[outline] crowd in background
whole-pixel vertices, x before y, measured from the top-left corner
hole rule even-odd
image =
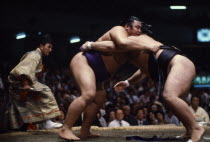
[[[110,79],[105,82],[106,94],[106,102],[98,113],[95,120],[93,125],[101,127],[131,126],[144,125],[152,125],[171,124],[180,125],[180,123],[176,116],[168,109],[167,104],[164,104],[164,101],[160,101],[162,96],[157,96],[157,90],[156,85],[151,79],[147,78],[141,82],[128,88],[120,93],[116,93],[113,88],[114,84],[119,81],[126,79],[130,75],[125,71],[114,75]],[[43,74],[42,78],[39,78],[40,81],[50,87],[56,99],[60,109],[63,114],[55,120],[56,121],[63,122],[69,106],[73,100],[79,96],[80,94],[79,90],[74,81],[70,73],[69,68],[63,67],[57,68],[47,68]],[[7,111],[8,102],[8,89],[7,76],[9,72],[9,68],[7,64],[7,66],[3,66],[4,70],[0,70],[0,119],[4,116],[5,111]],[[206,111],[208,116],[210,113],[210,107],[209,103],[210,99],[210,90],[206,89],[191,88],[189,95],[184,98],[183,99],[188,103],[190,108],[192,104],[191,100],[192,96],[196,96],[198,99],[198,104]],[[82,115],[76,122],[75,126],[80,126],[82,122]],[[122,118],[125,123],[117,124],[118,125],[113,124],[116,120],[121,122]],[[208,118],[203,118],[203,117],[196,120],[200,121],[209,121]],[[195,114],[195,117],[201,117],[199,116]]]

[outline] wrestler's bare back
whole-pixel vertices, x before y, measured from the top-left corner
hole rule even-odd
[[[149,54],[145,52],[141,51],[134,53],[129,53],[129,56],[128,56],[131,63],[142,70],[140,71],[143,72],[147,74],[148,74],[148,68]],[[163,45],[163,44],[144,34],[141,35],[136,37],[133,36],[128,38],[135,40],[139,42],[142,42],[150,44],[155,44],[160,46]],[[156,59],[158,58],[160,54],[163,50],[161,49],[156,53],[154,54]]]

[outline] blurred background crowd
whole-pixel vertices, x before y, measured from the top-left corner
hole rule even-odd
[[[95,41],[107,31],[117,24],[126,16],[134,15],[144,22],[152,25],[152,30],[156,39],[162,42],[166,45],[174,45],[183,51],[194,63],[196,67],[197,75],[188,94],[184,99],[189,105],[197,121],[209,121],[208,115],[210,114],[210,68],[209,64],[210,60],[210,14],[208,1],[199,2],[195,0],[187,1],[188,0],[174,1],[155,1],[149,0],[145,1],[133,0],[128,3],[117,0],[107,1],[102,1],[100,5],[97,5],[98,1],[94,0],[86,1],[75,1],[75,4],[68,2],[61,1],[53,2],[37,1],[23,3],[15,1],[12,7],[10,2],[1,2],[0,7],[1,17],[0,28],[0,119],[2,119],[8,107],[8,83],[7,78],[11,70],[19,61],[21,57],[25,52],[33,50],[36,48],[33,40],[35,36],[45,33],[50,33],[53,37],[54,41],[52,54],[48,58],[44,58],[45,71],[39,80],[50,87],[63,114],[54,121],[63,122],[68,108],[72,101],[80,95],[80,93],[70,73],[69,67],[69,63],[74,55],[79,51],[79,47],[86,41]],[[152,80],[148,78],[137,84],[128,88],[120,93],[116,93],[113,89],[114,84],[119,81],[124,80],[138,69],[130,65],[124,65],[113,77],[105,82],[106,94],[106,102],[98,114],[95,120],[94,125],[101,127],[113,126],[110,122],[116,119],[118,120],[122,119],[127,122],[125,125],[154,125],[171,124],[180,125],[179,121],[171,112],[157,94],[156,84]],[[172,5],[183,5],[182,9],[173,9]],[[82,115],[75,125],[80,126],[82,121]]]
[[[180,125],[179,120],[172,113],[167,107],[161,99],[160,100],[161,96],[157,96],[157,90],[156,85],[150,78],[146,78],[141,82],[128,88],[120,93],[116,93],[113,88],[114,84],[119,81],[126,79],[132,72],[132,70],[136,70],[130,65],[125,65],[122,70],[117,73],[110,79],[105,82],[106,94],[106,102],[103,107],[98,113],[93,125],[101,127],[112,127],[116,126],[109,123],[114,120],[123,120],[127,122],[130,126],[145,125],[154,125],[171,124]],[[42,78],[39,78],[40,82],[44,83],[50,87],[56,99],[60,109],[62,111],[62,115],[54,120],[63,123],[66,114],[69,106],[73,100],[79,96],[80,94],[79,90],[74,81],[71,75],[68,67],[57,67],[54,66],[47,68],[43,74]],[[210,107],[209,103],[210,99],[210,90],[207,88],[196,88],[192,86],[192,87],[188,95],[184,99],[188,103],[195,115],[195,119],[199,122],[203,121],[208,123],[209,119]],[[1,70],[0,83],[0,93],[1,91],[0,100],[0,118],[4,118],[4,114],[7,110],[7,107],[9,103],[8,98],[8,87],[7,77],[10,70],[12,66],[5,64],[1,66],[5,68]],[[76,126],[80,126],[82,122],[82,114],[75,125]],[[205,112],[195,114],[199,107],[202,107]],[[130,66],[131,71],[126,71]]]

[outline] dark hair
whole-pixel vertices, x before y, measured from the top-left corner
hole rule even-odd
[[[158,113],[159,113],[163,115],[163,119],[165,116],[163,111],[157,111],[155,114],[156,118]]]
[[[143,108],[138,108],[136,112],[136,116],[140,110],[142,110],[144,115],[145,113],[143,109]]]
[[[123,112],[124,115],[124,113],[122,109],[120,108],[118,108],[114,110],[116,116],[117,111],[120,110]]]
[[[137,17],[133,16],[129,16],[129,17],[124,18],[120,23],[121,26],[125,26],[127,23],[131,28],[134,21],[135,20],[141,22]]]
[[[132,25],[135,20],[141,22],[142,26],[141,28],[142,32],[143,33],[148,34],[150,36],[154,35],[153,34],[151,30],[151,28],[152,26],[148,24],[146,24],[146,23],[139,20],[140,19],[134,16],[130,16],[125,18],[120,22],[121,27],[122,26],[125,26],[127,23],[131,28],[132,26]]]
[[[152,26],[151,25],[144,23],[146,22],[141,22],[142,26],[141,30],[143,31],[141,32],[151,36],[153,35],[153,31],[152,33],[151,28]]]
[[[198,98],[200,103],[201,103],[201,98],[200,97],[196,95],[192,95],[191,100],[192,103],[193,98]]]
[[[45,45],[46,43],[53,44],[53,42],[50,34],[43,34],[45,35],[41,35],[39,38],[39,44]]]

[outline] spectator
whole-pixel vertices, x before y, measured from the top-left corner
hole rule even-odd
[[[144,92],[139,98],[139,102],[143,102],[144,104],[148,104],[146,103],[150,102],[150,93],[147,91],[149,90],[145,91]]]
[[[167,124],[167,123],[164,118],[164,113],[160,111],[159,110],[156,114],[156,117],[158,121],[157,123],[158,125]]]
[[[140,125],[138,126],[143,125],[148,125],[148,123],[146,119],[145,118],[144,110],[143,109],[139,109],[137,112],[136,119],[136,121],[135,125]]]
[[[149,107],[145,106],[142,108],[144,111],[145,116],[144,114],[145,118],[146,119],[147,119],[148,113],[148,108]]]
[[[206,111],[201,107],[199,107],[200,102],[200,98],[197,96],[192,96],[191,100],[191,104],[190,109],[194,116],[197,122],[203,122],[201,121],[208,122],[209,122],[209,117]]]
[[[167,110],[165,117],[166,122],[170,124],[180,125],[180,123],[176,116],[174,115],[173,114],[171,110]]]
[[[109,116],[106,122],[107,122],[108,125],[111,121],[115,120],[115,111],[111,111],[108,115]]]
[[[124,120],[130,124],[131,126],[135,125],[135,120],[133,115],[131,114],[130,107],[129,105],[125,105],[125,107],[124,105],[122,109],[123,109],[124,117],[123,121]]]
[[[101,127],[107,127],[107,124],[105,120],[101,115],[100,110],[97,114],[98,119],[100,123]]]
[[[123,110],[122,109],[119,109],[115,110],[115,119],[109,123],[108,127],[118,127],[125,126],[129,126],[131,125],[127,122],[123,120],[124,116]]]
[[[148,115],[148,119],[146,120],[148,120],[148,124],[151,125],[157,125],[158,121],[155,116],[155,115],[151,110]]]

